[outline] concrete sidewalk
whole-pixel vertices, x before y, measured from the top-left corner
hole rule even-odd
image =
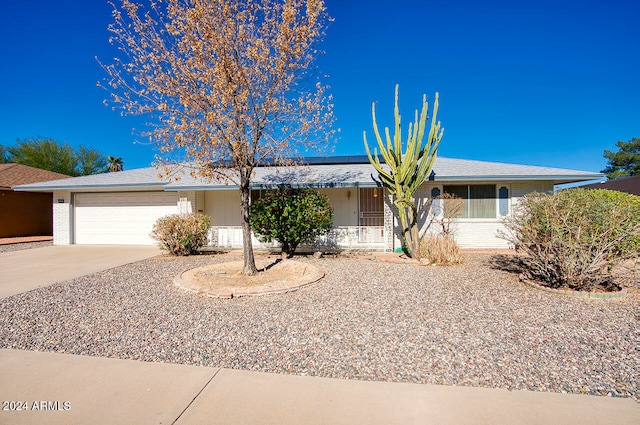
[[[640,417],[640,404],[629,399],[576,395],[459,387],[356,381],[283,375],[205,367],[153,363],[82,356],[3,349],[0,353],[0,398],[3,402],[3,409],[0,413],[0,424],[283,424],[443,424],[541,425],[556,424],[637,424]]]
[[[39,248],[0,253],[0,269],[2,273],[0,280],[0,298],[4,298],[12,295],[97,272],[162,254],[157,246],[80,245],[68,245],[66,246],[50,246]]]

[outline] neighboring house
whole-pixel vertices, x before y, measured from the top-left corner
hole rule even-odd
[[[146,168],[22,186],[14,189],[22,191],[53,191],[54,227],[54,244],[154,244],[149,235],[153,224],[159,217],[173,213],[200,212],[211,215],[212,226],[210,241],[211,247],[236,248],[242,245],[240,198],[236,185],[192,179],[187,169],[179,180],[168,181],[160,178],[156,169]],[[315,188],[329,197],[335,211],[333,231],[311,248],[318,249],[390,251],[400,248],[400,230],[395,210],[388,195],[373,180],[378,175],[365,156],[349,157],[307,158],[308,164],[292,168],[274,167],[258,167],[252,182],[253,197],[258,191],[284,185]],[[430,177],[416,193],[419,206],[429,205],[430,198],[445,192],[453,193],[465,199],[465,210],[461,218],[456,219],[455,239],[464,248],[503,248],[508,246],[505,241],[496,237],[500,218],[509,213],[520,197],[531,192],[552,192],[556,184],[585,181],[603,178],[601,173],[532,166],[453,159],[438,157]],[[428,222],[428,211],[422,208],[419,221],[424,228]]]
[[[617,178],[619,179],[605,181],[598,183],[590,184],[579,186],[580,188],[591,189],[604,189],[618,191],[635,195],[640,196],[640,176],[630,176],[632,177]]]
[[[37,236],[43,235],[48,236],[53,233],[52,192],[16,192],[12,191],[13,186],[68,178],[69,176],[62,174],[14,163],[0,164],[0,237]]]

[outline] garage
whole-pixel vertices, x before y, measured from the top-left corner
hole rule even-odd
[[[122,192],[118,193],[76,193],[74,197],[74,204],[75,244],[110,244],[133,245],[152,245],[156,243],[149,235],[156,220],[165,215],[177,213],[178,194],[174,192]]]

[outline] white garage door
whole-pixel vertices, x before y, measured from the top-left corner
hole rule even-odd
[[[75,244],[112,244],[135,245],[152,245],[156,243],[149,235],[156,220],[165,215],[177,213],[177,194],[164,192],[133,192],[129,193],[88,193],[75,195]]]

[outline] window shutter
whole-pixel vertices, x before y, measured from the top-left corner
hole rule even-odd
[[[501,216],[505,216],[509,214],[509,189],[504,186],[499,188],[499,213]]]

